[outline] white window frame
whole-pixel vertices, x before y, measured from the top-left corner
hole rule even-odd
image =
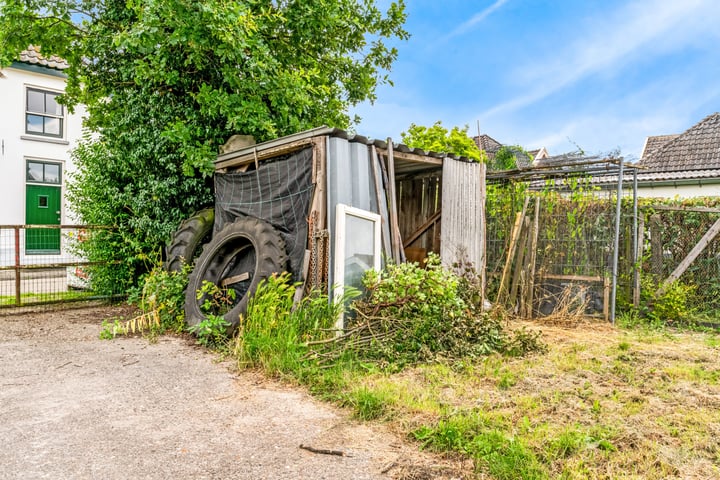
[[[380,272],[382,255],[381,246],[381,216],[378,214],[343,204],[337,204],[336,208],[335,237],[335,245],[333,275],[335,285],[333,285],[333,300],[337,302],[341,301],[345,292],[345,269],[346,220],[347,216],[351,216],[373,222],[373,262],[372,269]],[[338,332],[344,330],[344,312],[342,309],[335,325]]]
[[[64,140],[66,136],[67,116],[67,109],[64,105],[60,105],[62,112],[60,115],[46,112],[38,112],[29,110],[28,105],[28,96],[30,91],[40,92],[45,96],[49,94],[58,96],[63,94],[64,92],[43,87],[31,85],[25,85],[24,100],[24,131],[26,136],[36,137],[40,139],[47,139]],[[47,133],[46,134],[43,121],[43,132],[28,131],[28,115],[32,115],[45,118],[54,118],[59,120],[60,125],[59,134]]]

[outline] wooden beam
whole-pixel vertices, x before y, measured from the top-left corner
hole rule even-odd
[[[683,259],[675,270],[671,273],[669,277],[662,282],[660,287],[657,292],[656,296],[662,295],[666,292],[667,288],[683,274],[692,263],[703,251],[707,246],[720,232],[720,219],[718,219],[710,228],[693,248],[687,256]]]
[[[528,287],[525,316],[527,318],[532,318],[533,312],[534,290],[534,284],[536,268],[537,248],[539,233],[540,196],[536,196],[533,222],[531,236],[530,255],[529,262]]]
[[[371,147],[371,162],[374,184],[376,192],[376,199],[378,206],[378,212],[381,217],[382,227],[381,232],[383,248],[387,256],[392,256],[391,236],[388,223],[389,217],[387,202],[387,197],[384,190],[381,175],[378,164],[380,161],[376,148],[373,144]]]
[[[397,201],[395,181],[395,163],[392,143],[392,139],[388,138],[387,159],[388,181],[388,188],[390,223],[392,238],[393,257],[397,263],[401,263],[404,259],[404,254],[402,251],[402,241],[398,221]]]
[[[605,277],[599,276],[570,275],[541,274],[540,278],[543,279],[563,280],[567,281],[588,282],[603,282]]]
[[[261,160],[295,152],[300,150],[314,143],[316,138],[326,138],[324,137],[312,137],[276,147],[251,153],[236,157],[228,158],[222,158],[226,156],[220,156],[215,163],[215,169],[225,169],[238,167],[254,163],[256,159]],[[232,153],[226,155],[230,157]]]
[[[406,248],[408,247],[423,234],[441,218],[442,211],[438,211],[434,214],[404,241],[403,247]]]
[[[522,211],[517,213],[512,232],[505,263],[498,292],[496,299],[496,303],[500,304],[508,288],[508,284],[516,249],[520,231],[526,212],[529,201],[529,197],[526,197]]]
[[[635,257],[637,260],[634,266],[633,287],[633,304],[635,308],[638,308],[640,304],[641,286],[642,264],[644,245],[645,221],[644,215],[640,215],[638,225],[638,236],[637,251]]]
[[[643,209],[650,209],[656,211],[672,211],[687,212],[710,213],[720,213],[720,209],[716,208],[708,207],[677,206],[664,205],[650,205],[641,207],[639,208]]]

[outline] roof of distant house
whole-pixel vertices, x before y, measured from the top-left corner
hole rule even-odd
[[[472,137],[479,149],[484,150],[488,154],[493,154],[497,152],[503,145],[488,135],[487,134],[483,134],[478,136]]]
[[[30,45],[27,49],[22,51],[19,56],[18,62],[42,66],[62,71],[70,67],[67,61],[55,55],[48,57],[43,56],[40,52],[40,47]]]
[[[713,113],[679,135],[669,135],[653,137],[648,137],[642,158],[639,163],[646,173],[655,172],[679,172],[691,170],[707,170],[720,169],[720,113]]]

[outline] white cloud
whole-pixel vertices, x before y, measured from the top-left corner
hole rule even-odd
[[[549,51],[547,57],[535,60],[531,65],[524,65],[515,72],[514,78],[526,92],[492,107],[481,114],[482,119],[514,111],[533,104],[589,76],[609,72],[619,72],[627,63],[662,54],[678,51],[690,45],[696,45],[702,33],[717,37],[717,24],[720,20],[720,7],[715,0],[686,0],[679,2],[663,0],[633,2],[590,25],[577,30],[577,41],[564,49]]]
[[[474,15],[468,20],[457,27],[443,39],[446,40],[464,33],[470,30],[476,25],[486,19],[490,15],[504,5],[509,0],[496,0],[494,3],[483,10]]]

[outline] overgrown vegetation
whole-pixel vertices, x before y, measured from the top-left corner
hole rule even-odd
[[[364,361],[374,361],[397,368],[413,364],[438,360],[471,359],[494,352],[510,353],[519,355],[542,350],[543,345],[538,336],[525,331],[508,332],[499,316],[483,312],[478,282],[474,281],[475,271],[467,271],[464,278],[442,267],[438,255],[429,254],[425,269],[414,263],[390,264],[381,272],[367,271],[363,282],[367,291],[365,297],[352,304],[352,318],[348,323],[346,331],[332,342],[321,343],[315,350],[315,355],[322,360],[338,358],[350,352]]]
[[[443,126],[441,121],[437,121],[430,127],[420,126],[413,123],[408,128],[407,132],[401,132],[401,138],[403,143],[412,148],[420,148],[429,151],[445,153],[456,155],[479,161],[484,161],[486,157],[485,153],[478,148],[473,139],[468,136],[468,126],[463,127],[462,129],[456,126],[449,130]]]
[[[243,133],[261,141],[323,125],[346,128],[354,123],[348,112],[351,106],[375,98],[376,86],[390,82],[388,73],[398,53],[388,42],[409,37],[403,26],[406,17],[404,2],[382,2],[383,11],[375,0],[342,0],[307,2],[144,0],[99,2],[87,0],[0,1],[0,67],[8,66],[29,44],[40,45],[43,56],[58,55],[68,61],[66,93],[61,100],[71,108],[83,105],[87,109],[86,135],[74,154],[78,170],[68,186],[74,210],[84,223],[117,227],[104,236],[81,245],[90,262],[123,259],[121,264],[110,269],[97,268],[92,277],[96,292],[113,286],[112,294],[130,286],[156,262],[159,250],[180,221],[212,201],[212,161],[220,147],[232,134]]]
[[[234,338],[206,344],[236,358],[240,368],[258,368],[270,375],[305,385],[314,394],[346,406],[358,420],[390,421],[424,448],[473,460],[474,475],[501,479],[616,478],[619,473],[651,479],[693,477],[710,478],[720,473],[720,445],[715,427],[720,423],[720,374],[718,334],[673,332],[667,329],[624,331],[601,325],[584,324],[583,328],[544,327],[541,345],[536,327],[527,323],[524,337],[516,326],[508,332],[509,324],[479,311],[477,285],[471,268],[459,268],[460,275],[441,268],[432,257],[427,270],[411,265],[390,266],[385,271],[366,275],[367,294],[355,302],[356,315],[347,331],[365,323],[371,315],[384,321],[394,315],[404,332],[374,330],[368,344],[358,343],[360,335],[336,337],[334,324],[344,302],[330,303],[327,296],[314,292],[293,307],[296,288],[287,274],[272,277],[260,285]],[[173,286],[178,301],[182,302],[182,277],[157,270],[146,281],[147,287],[135,296],[145,307],[168,315],[178,303],[159,295],[165,282]],[[213,291],[222,306],[222,290],[208,284],[208,292]],[[455,465],[454,476],[461,477],[469,472]],[[480,329],[474,322],[486,321],[489,330]],[[463,338],[449,340],[449,332]]]

